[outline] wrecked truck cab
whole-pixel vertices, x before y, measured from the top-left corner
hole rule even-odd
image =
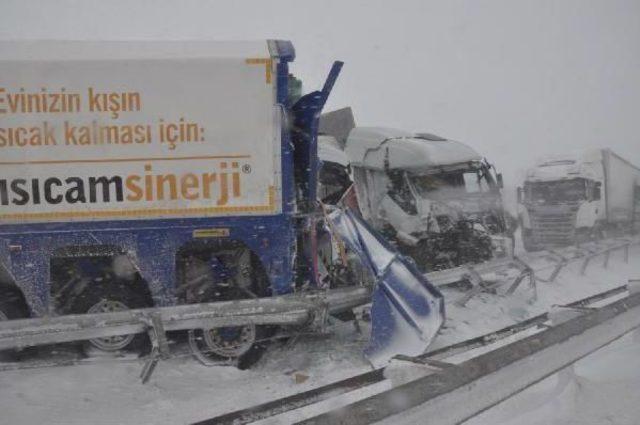
[[[426,133],[414,134],[394,129],[357,127],[352,129],[346,139],[345,150],[351,160],[360,208],[364,217],[389,237],[398,242],[399,249],[414,258],[423,270],[443,269],[471,262],[478,262],[511,253],[511,240],[506,236],[507,230],[501,196],[501,177],[489,163],[468,145]]]

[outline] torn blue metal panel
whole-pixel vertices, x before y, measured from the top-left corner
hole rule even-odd
[[[320,114],[344,64],[337,60],[332,66],[322,90],[309,93],[301,97],[291,108],[293,123],[291,130],[291,139],[294,149],[294,181],[299,195],[297,201],[298,211],[303,214],[307,214],[315,212],[317,208],[318,157],[317,150],[317,139]],[[308,280],[318,287],[316,242],[315,229],[315,219],[303,215],[297,225],[298,233],[302,246],[306,245],[300,253],[305,257],[300,257],[298,271],[302,282]]]
[[[443,295],[419,271],[412,260],[402,256],[386,241],[358,216],[350,211],[335,210],[330,217],[336,229],[345,242],[361,259],[363,266],[368,268],[375,280],[375,287],[371,306],[372,332],[369,344],[364,352],[374,365],[381,365],[397,354],[412,356],[424,353],[442,325],[445,317]]]

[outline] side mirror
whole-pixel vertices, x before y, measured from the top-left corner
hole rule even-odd
[[[523,191],[522,187],[518,187],[517,190],[517,202],[520,204],[522,204],[523,198]]]
[[[504,186],[503,181],[503,177],[501,173],[498,173],[496,176],[498,188],[501,189],[503,189]]]

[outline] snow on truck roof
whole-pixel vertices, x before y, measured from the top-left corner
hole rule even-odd
[[[113,41],[76,41],[54,40],[0,40],[0,61],[39,61],[130,60],[179,59],[194,59],[198,58],[221,59],[234,59],[265,58],[279,56],[293,56],[293,48],[289,42],[260,40],[261,41],[217,41],[197,40],[145,41],[141,40]]]
[[[568,165],[583,162],[589,162],[600,161],[602,158],[602,151],[599,149],[588,149],[590,150],[569,152],[562,154],[558,154],[548,155],[538,159],[536,162],[536,167],[546,167]]]
[[[367,168],[384,169],[387,147],[389,151],[388,159],[390,169],[402,169],[419,171],[426,168],[456,165],[482,160],[481,156],[473,149],[465,144],[453,140],[449,140],[427,133],[412,134],[401,130],[387,128],[365,127],[357,127],[352,130],[348,137],[345,149],[353,165]]]
[[[348,157],[344,151],[340,147],[337,141],[334,137],[326,135],[318,135],[318,156],[321,161],[326,162],[331,162],[336,163],[344,167],[348,166],[350,162]]]
[[[526,180],[532,182],[544,182],[580,178],[597,179],[602,178],[602,167],[597,165],[601,164],[604,150],[600,149],[589,149],[581,151],[578,150],[561,154],[548,155],[537,160],[535,166],[527,170],[526,175]]]

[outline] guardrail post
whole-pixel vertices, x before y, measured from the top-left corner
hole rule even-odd
[[[467,273],[463,274],[463,278],[467,279],[472,286],[472,288],[464,295],[460,299],[455,302],[459,307],[464,307],[469,300],[478,293],[482,292],[483,288],[482,284],[483,282],[482,276],[471,266],[467,266]]]
[[[636,293],[640,292],[640,279],[630,279],[629,278],[627,287],[630,295],[636,294]],[[632,337],[635,342],[640,342],[640,328],[638,328],[633,332]]]
[[[537,288],[537,280],[535,272],[532,268],[529,267],[528,274],[529,272],[529,283],[531,290],[532,288],[533,295],[533,299],[534,301],[538,299]]]
[[[505,293],[505,295],[512,295],[525,277],[529,277],[529,283],[534,292],[534,299],[537,298],[537,289],[535,273],[533,269],[525,262],[515,255],[513,258],[517,266],[520,270],[520,274],[516,278],[510,286]]]
[[[624,247],[624,262],[627,263],[629,262],[629,253],[630,243],[627,243]]]
[[[145,363],[141,372],[140,377],[143,384],[147,383],[160,359],[168,359],[170,355],[170,351],[164,327],[160,313],[156,312],[147,317],[143,318],[143,321],[150,327],[148,332],[152,346],[152,350],[149,358]]]
[[[558,263],[552,272],[548,280],[549,282],[553,283],[562,270],[566,264],[566,262],[561,262],[559,263]]]
[[[591,259],[593,258],[593,255],[587,255],[581,267],[580,274],[583,275],[584,275]]]
[[[548,280],[550,283],[554,282],[557,277],[560,273],[563,268],[569,263],[568,258],[554,250],[549,250],[549,252],[558,258],[559,258],[558,262],[556,266],[552,272]]]

